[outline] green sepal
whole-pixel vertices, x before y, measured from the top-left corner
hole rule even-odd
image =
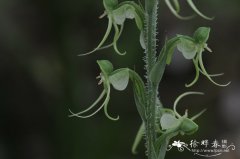
[[[192,120],[188,118],[184,118],[180,119],[182,120],[180,128],[181,132],[185,133],[183,134],[191,135],[195,133],[198,129],[198,125]]]
[[[102,72],[106,75],[108,75],[113,72],[113,66],[111,62],[107,60],[97,60],[97,62]]]
[[[196,43],[201,44],[206,43],[209,38],[210,30],[212,30],[208,27],[199,27],[194,33],[193,38],[195,39]]]
[[[103,3],[104,7],[107,11],[111,11],[115,9],[116,8],[118,4],[118,0],[103,0]]]

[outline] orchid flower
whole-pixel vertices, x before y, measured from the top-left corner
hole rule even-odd
[[[218,86],[222,86],[223,87],[227,86],[232,82],[229,82],[225,84],[220,84],[216,82],[211,78],[213,77],[222,76],[223,74],[224,73],[216,74],[209,74],[206,69],[205,67],[202,59],[203,53],[206,50],[210,52],[212,52],[212,50],[208,47],[207,43],[206,43],[209,37],[210,29],[211,28],[203,27],[199,27],[195,32],[193,36],[193,38],[188,36],[178,35],[178,36],[180,40],[177,46],[178,50],[182,53],[185,58],[189,60],[190,59],[192,60],[195,67],[196,73],[194,80],[190,83],[185,85],[187,86],[185,87],[190,87],[196,83],[199,77],[199,75],[200,73],[207,77],[212,83]]]
[[[102,92],[92,105],[91,105],[86,109],[80,112],[76,113],[74,113],[70,110],[71,115],[68,116],[71,117],[87,118],[91,117],[97,113],[102,109],[104,109],[104,112],[107,118],[108,118],[115,121],[119,119],[119,116],[115,117],[115,118],[110,116],[108,112],[108,104],[110,100],[111,85],[116,90],[121,91],[125,90],[128,84],[130,79],[132,80],[133,84],[135,99],[138,104],[137,103],[137,108],[143,120],[145,119],[143,111],[144,113],[143,103],[145,99],[143,94],[145,87],[144,89],[144,84],[140,77],[139,77],[137,73],[132,70],[127,68],[123,68],[119,69],[113,71],[113,67],[112,63],[107,60],[98,60],[97,62],[99,66],[101,71],[100,76],[96,77],[100,80],[98,84],[103,84],[103,88],[104,88]],[[98,105],[103,99],[104,99],[103,103],[92,113],[88,115],[83,115],[90,111]]]
[[[142,35],[143,29],[144,17],[144,13],[143,9],[139,5],[132,1],[126,1],[118,4],[118,0],[103,0],[105,11],[103,15],[99,17],[102,18],[105,16],[109,17],[108,18],[108,24],[106,32],[101,41],[95,49],[89,52],[82,54],[78,55],[81,56],[88,55],[100,50],[113,46],[114,49],[117,54],[121,55],[125,55],[127,53],[125,52],[120,52],[118,48],[117,43],[121,35],[124,28],[124,24],[127,18],[128,19],[135,19],[136,24]],[[113,38],[113,42],[109,45],[103,46],[108,38],[111,32],[112,28],[114,28],[115,33]],[[140,35],[140,42],[142,37]]]

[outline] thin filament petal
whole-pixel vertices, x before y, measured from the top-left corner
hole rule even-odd
[[[112,27],[112,18],[110,17],[108,17],[108,26],[105,34],[103,38],[96,48],[93,50],[89,52],[83,54],[77,55],[79,56],[83,56],[91,54],[99,50],[105,42],[107,39],[111,31]]]
[[[194,16],[190,16],[184,17],[179,15],[178,13],[174,8],[169,0],[165,0],[165,2],[169,8],[172,13],[173,14],[178,18],[184,20],[188,20],[193,18],[195,16],[193,15]]]
[[[197,61],[194,59],[193,58],[193,62],[195,67],[196,74],[194,79],[191,83],[187,84],[185,84],[186,87],[190,87],[194,85],[197,81],[199,77],[199,73],[200,75],[199,70],[201,69],[199,69]]]
[[[69,117],[73,117],[77,115],[80,115],[92,109],[93,108],[99,103],[106,93],[106,92],[104,89],[98,98],[91,106],[84,110],[80,112],[76,113],[72,113],[72,112],[69,108],[69,111],[71,112],[71,116],[70,114]]]
[[[118,27],[117,24],[114,23],[113,26],[114,24],[115,33],[113,41],[113,45],[114,49],[115,50],[117,54],[121,55],[125,55],[127,53],[125,52],[121,53],[118,48],[117,45],[117,43],[120,37],[124,27],[124,25],[121,25],[121,27],[120,32]]]
[[[213,17],[211,18],[206,16],[198,10],[196,6],[195,5],[192,0],[187,0],[188,3],[193,10],[194,11],[196,11],[194,12],[203,18],[207,20],[213,20],[214,18]]]
[[[115,121],[119,119],[119,116],[118,116],[115,118],[114,118],[109,115],[107,110],[109,101],[110,99],[110,85],[108,85],[108,86],[107,90],[108,88],[107,93],[106,102],[104,102],[104,112],[108,119],[109,118],[111,120]]]
[[[70,111],[72,113],[72,117],[73,116],[81,118],[87,118],[91,117],[97,113],[104,107],[107,102],[108,104],[109,99],[108,96],[107,96],[104,101],[103,103],[96,111],[89,115],[84,116],[77,114],[79,113],[76,114]]]
[[[173,0],[174,8],[175,6],[175,10],[178,14],[180,11],[180,5],[178,0]]]
[[[216,77],[223,76],[225,74],[223,73],[219,73],[217,74],[207,74],[211,77]],[[205,75],[201,69],[199,69],[200,72],[204,75]]]
[[[214,81],[207,72],[204,66],[202,59],[202,52],[200,52],[199,55],[199,64],[203,74],[214,84],[218,86],[224,87],[228,86],[231,82],[229,82],[226,84],[219,84]]]
[[[191,120],[194,120],[201,116],[204,112],[206,112],[207,109],[203,109],[203,110],[191,118]]]
[[[98,49],[98,51],[101,50],[109,48],[113,46],[113,42],[109,44],[101,47]],[[120,29],[119,36],[120,37],[123,31],[123,27],[124,29],[123,24]]]
[[[178,118],[181,118],[181,115],[176,111],[176,107],[179,101],[184,97],[188,95],[196,94],[199,95],[204,95],[204,93],[200,92],[186,92],[184,93],[177,97],[177,98],[174,103],[173,109],[175,113]]]

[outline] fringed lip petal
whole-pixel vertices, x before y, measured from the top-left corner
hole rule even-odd
[[[190,16],[186,16],[186,17],[179,15],[177,10],[174,9],[176,8],[174,8],[169,0],[165,0],[165,2],[169,8],[172,13],[173,14],[178,18],[184,20],[188,20],[193,18],[194,16],[195,15]]]

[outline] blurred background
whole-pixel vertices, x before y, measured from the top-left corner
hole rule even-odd
[[[139,34],[133,21],[127,21],[125,29],[119,43],[120,49],[128,52],[126,56],[120,56],[115,53],[112,48],[98,52],[89,56],[79,57],[77,55],[93,49],[101,39],[105,32],[107,25],[107,19],[97,19],[103,12],[102,1],[72,0],[43,0],[0,0],[0,138],[0,159],[138,159],[146,158],[144,152],[144,143],[142,142],[137,156],[132,155],[130,150],[136,133],[141,122],[136,110],[131,87],[123,92],[112,91],[109,109],[110,114],[114,116],[119,115],[121,120],[115,122],[108,120],[102,111],[93,117],[88,119],[68,118],[69,113],[68,109],[77,112],[87,107],[97,98],[103,88],[97,85],[96,77],[99,73],[99,69],[96,63],[96,59],[108,59],[114,64],[115,68],[126,67],[134,69],[143,77],[144,73],[143,66],[143,53],[138,40]],[[158,45],[162,47],[165,37],[171,37],[177,34],[184,34],[191,35],[198,26],[210,26],[212,29],[209,41],[209,46],[214,53],[204,53],[204,61],[209,73],[225,73],[224,76],[216,78],[216,82],[223,83],[232,82],[230,86],[224,88],[215,86],[202,76],[194,87],[185,89],[184,84],[193,80],[195,74],[192,62],[184,60],[181,54],[175,53],[172,64],[167,69],[159,89],[162,101],[165,107],[172,107],[175,98],[183,92],[192,90],[205,92],[205,96],[189,96],[182,100],[179,107],[181,113],[188,108],[191,116],[205,108],[209,110],[196,121],[201,128],[195,135],[175,138],[188,142],[193,139],[200,140],[204,139],[215,140],[227,139],[229,143],[233,143],[236,147],[235,151],[214,158],[219,159],[240,159],[240,153],[240,45],[240,0],[234,0],[224,1],[214,0],[195,1],[199,9],[207,15],[216,17],[213,21],[207,21],[198,17],[189,21],[182,21],[177,19],[172,15],[164,2],[160,2]],[[176,150],[172,150],[167,153],[167,158],[200,158],[187,151],[181,153]],[[193,13],[185,1],[181,2],[183,16]]]

